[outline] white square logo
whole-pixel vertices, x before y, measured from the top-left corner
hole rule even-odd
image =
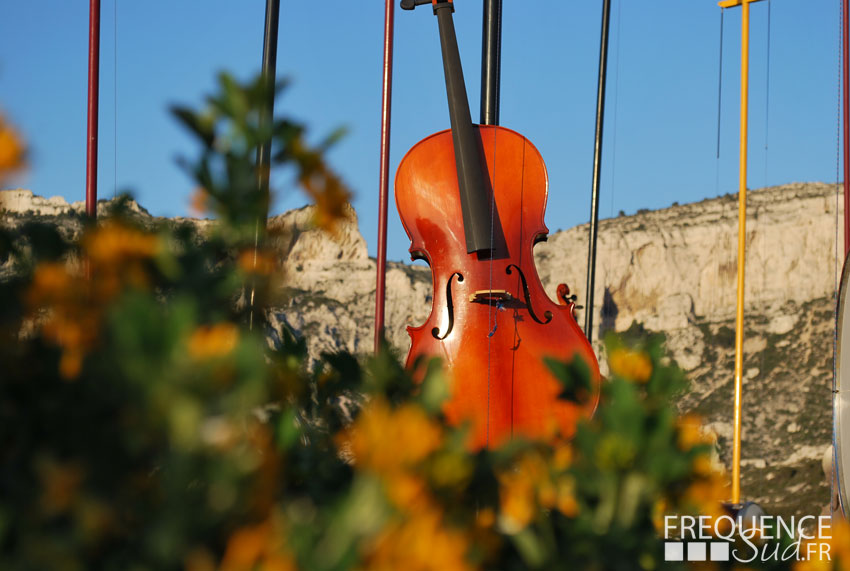
[[[664,546],[665,556],[665,561],[684,561],[684,543],[678,542],[665,542]]]
[[[729,561],[730,555],[730,548],[728,542],[710,542],[710,561]]]
[[[698,542],[692,542],[687,544],[687,561],[706,561],[706,543]]]

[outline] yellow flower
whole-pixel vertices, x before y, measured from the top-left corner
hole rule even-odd
[[[0,114],[0,184],[14,171],[22,169],[25,165],[25,148],[19,136],[5,120]]]
[[[26,293],[26,302],[33,312],[45,311],[37,321],[45,339],[62,348],[59,367],[60,375],[66,379],[75,379],[80,373],[85,355],[96,343],[98,332],[98,326],[102,313],[102,307],[91,303],[90,292],[82,277],[72,272],[62,263],[46,262],[38,265],[34,271],[32,281]]]
[[[686,490],[683,497],[683,502],[686,507],[694,510],[699,514],[708,516],[712,522],[725,514],[721,504],[729,498],[729,482],[725,474],[714,472],[711,477],[699,479],[690,485]],[[711,528],[715,527],[712,523]]]
[[[715,467],[710,457],[706,454],[700,454],[693,460],[693,469],[694,473],[700,476],[708,476],[715,471]]]
[[[479,510],[476,515],[476,525],[485,528],[491,527],[495,524],[496,518],[494,510],[488,507]]]
[[[469,548],[469,538],[467,534],[447,526],[439,510],[432,508],[419,513],[415,516],[388,525],[381,533],[367,554],[364,568],[371,571],[397,571],[403,569],[407,571],[467,571],[475,568],[465,559]]]
[[[574,494],[575,488],[575,483],[572,477],[566,476],[561,476],[557,482],[557,494],[555,506],[562,514],[568,517],[573,518],[577,516],[579,511],[579,506]]]
[[[628,349],[620,348],[613,350],[609,358],[609,365],[612,372],[620,377],[637,382],[645,382],[649,380],[652,372],[652,364],[646,354]]]
[[[793,571],[850,571],[850,523],[836,515],[832,520],[831,526],[824,530],[824,537],[816,537],[803,543],[800,549],[801,557],[807,557],[810,553],[812,558],[799,561],[793,567]],[[810,543],[814,544],[810,549],[806,546]]]
[[[314,217],[314,223],[320,228],[331,233],[336,232],[336,226],[339,221],[349,218],[351,214],[350,205],[351,195],[340,179],[333,173],[314,155],[309,155],[307,159],[316,163],[309,168],[305,169],[300,177],[299,181],[316,205]]]
[[[681,450],[686,451],[690,450],[696,446],[711,443],[711,437],[703,432],[702,427],[702,418],[695,414],[686,414],[677,420],[677,428],[678,432],[677,441],[678,446]]]
[[[40,501],[43,510],[50,515],[65,512],[71,505],[77,496],[77,492],[84,478],[84,471],[76,463],[59,463],[52,460],[46,460],[39,463],[37,467],[42,484],[42,493]]]
[[[156,254],[159,248],[159,242],[156,236],[123,225],[113,221],[109,221],[86,235],[82,242],[86,255],[93,263],[108,266],[120,261],[148,258]]]
[[[573,454],[573,449],[570,443],[562,442],[556,444],[553,453],[552,463],[554,469],[561,471],[566,470],[572,462]]]
[[[190,204],[189,208],[191,213],[200,216],[206,213],[209,209],[209,195],[205,188],[197,187],[193,192],[190,198]]]
[[[412,404],[405,404],[393,410],[385,400],[377,398],[368,403],[354,423],[339,435],[337,439],[338,446],[349,449],[358,467],[382,474],[396,473],[423,460],[440,446],[442,439],[442,432],[438,424],[428,418],[422,409]]]
[[[188,340],[188,351],[190,356],[199,360],[208,359],[226,356],[234,350],[238,342],[239,334],[237,326],[229,322],[224,322],[215,325],[198,327]]]
[[[230,536],[224,556],[220,567],[221,571],[252,571],[256,569],[264,571],[293,571],[297,569],[293,558],[284,544],[283,535],[284,529],[280,522],[271,518],[259,524],[240,528]]]
[[[45,262],[39,264],[35,269],[28,294],[28,299],[31,305],[42,304],[66,297],[72,288],[73,278],[63,263]]]
[[[551,507],[556,503],[557,497],[556,491],[549,477],[548,468],[544,459],[537,453],[525,453],[512,468],[498,474],[500,503],[500,523],[505,532],[511,534],[519,532],[530,524],[538,510],[538,502]]]
[[[385,477],[385,488],[388,496],[395,506],[409,513],[415,513],[427,507],[430,503],[430,497],[424,482],[421,478],[403,473],[401,474],[390,474]]]
[[[657,533],[662,534],[664,529],[664,517],[667,513],[669,509],[669,503],[666,497],[661,497],[654,502],[651,513],[651,517],[653,525],[655,528]]]
[[[271,275],[275,270],[277,266],[275,258],[272,254],[251,249],[252,250],[246,250],[240,253],[237,259],[237,264],[240,270],[248,274],[254,274],[264,276]]]

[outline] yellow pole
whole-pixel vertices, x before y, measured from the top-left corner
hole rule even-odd
[[[748,74],[749,52],[749,0],[743,0],[742,7],[741,89],[739,176],[739,209],[738,242],[737,285],[735,357],[734,423],[733,428],[732,503],[737,505],[740,501],[741,427],[743,354],[745,265],[746,227],[748,112]]]
[[[742,404],[744,307],[746,231],[747,163],[748,121],[748,78],[749,56],[749,4],[760,0],[724,0],[718,3],[721,9],[740,5],[742,9],[741,75],[739,182],[739,211],[737,279],[736,326],[735,349],[733,441],[732,476],[732,494],[731,501],[734,505],[740,503],[740,484]]]

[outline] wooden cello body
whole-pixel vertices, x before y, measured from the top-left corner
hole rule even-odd
[[[423,325],[407,328],[412,341],[407,361],[410,366],[420,357],[441,357],[451,384],[451,396],[444,409],[450,422],[471,424],[470,445],[474,448],[498,445],[514,436],[543,437],[557,433],[570,435],[579,417],[592,413],[598,400],[599,368],[592,348],[574,319],[572,302],[564,295],[557,304],[546,295],[533,262],[533,245],[548,235],[543,219],[548,192],[547,170],[538,150],[523,135],[499,126],[472,126],[450,13],[451,2],[433,2],[440,24],[452,129],[434,134],[416,144],[401,161],[395,179],[395,197],[400,216],[411,243],[411,257],[429,262],[433,283],[432,313]],[[568,362],[580,357],[591,371],[592,389],[580,404],[559,398],[563,388],[544,363],[544,356]]]

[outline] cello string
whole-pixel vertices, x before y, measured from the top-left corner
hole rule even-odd
[[[493,127],[493,162],[491,186],[490,207],[490,223],[489,262],[488,266],[489,272],[489,291],[493,292],[493,267],[495,255],[494,248],[495,242],[494,238],[495,216],[496,206],[495,197],[495,193],[497,173],[497,149],[498,129]],[[490,404],[491,382],[491,364],[492,340],[494,335],[498,317],[496,308],[488,300],[488,338],[487,389],[486,443],[489,448],[490,440]]]

